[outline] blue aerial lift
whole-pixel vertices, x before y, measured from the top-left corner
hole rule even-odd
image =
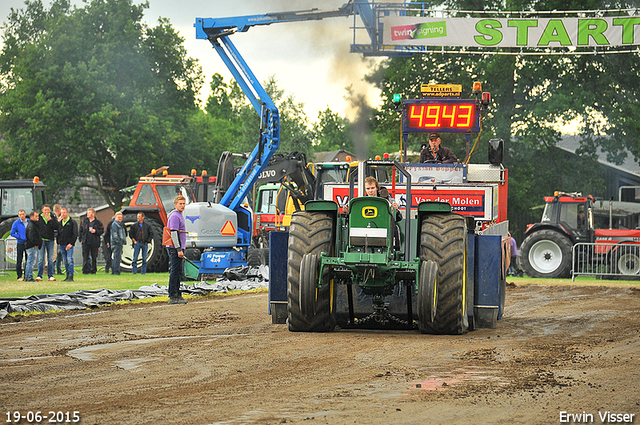
[[[224,18],[195,18],[196,39],[208,40],[213,46],[261,118],[259,141],[233,180],[223,190],[223,195],[219,195],[217,203],[196,203],[188,205],[185,211],[187,226],[187,258],[197,265],[201,276],[221,274],[226,268],[245,264],[251,243],[252,215],[245,200],[250,191],[278,148],[280,140],[280,121],[278,109],[232,42],[229,37],[237,32],[246,32],[249,28],[277,23],[319,20],[336,17],[360,16],[363,26],[354,28],[354,41],[356,29],[365,29],[371,41],[370,45],[352,45],[351,50],[370,55],[388,55],[383,48],[379,17],[400,6],[396,3],[374,3],[367,0],[352,0],[337,9],[326,11],[308,10]],[[218,185],[222,181],[219,166]],[[225,157],[231,160],[232,168],[232,153]]]

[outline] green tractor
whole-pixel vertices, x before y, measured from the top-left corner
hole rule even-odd
[[[473,326],[472,304],[473,290],[467,283],[467,218],[452,212],[450,204],[441,202],[421,202],[415,212],[398,221],[388,200],[382,197],[353,197],[353,181],[351,182],[348,214],[340,213],[336,202],[319,200],[306,202],[305,211],[297,212],[293,215],[288,237],[287,280],[287,324],[290,331],[319,332],[331,331],[336,327],[386,327],[412,329],[416,327],[423,333],[446,334],[463,334]],[[411,199],[411,177],[400,163],[392,161],[367,161],[368,165],[387,166],[392,165],[406,177],[406,199]]]

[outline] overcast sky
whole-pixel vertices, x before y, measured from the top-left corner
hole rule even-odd
[[[263,82],[271,75],[275,76],[281,88],[304,104],[309,120],[315,121],[319,111],[329,107],[335,112],[352,117],[354,112],[345,98],[347,86],[352,86],[356,93],[366,95],[371,104],[376,105],[378,101],[377,91],[363,81],[368,69],[361,55],[349,53],[352,36],[353,17],[294,23],[282,23],[252,28],[247,32],[234,34],[231,39],[259,80]],[[151,26],[156,26],[158,17],[166,17],[185,40],[189,56],[197,58],[207,79],[204,90],[208,90],[211,75],[220,72],[228,83],[232,76],[208,41],[195,39],[194,23],[196,18],[225,17],[259,14],[292,10],[306,10],[316,7],[322,10],[334,10],[348,0],[180,0],[149,0],[150,8],[146,11],[144,20]],[[0,18],[4,23],[12,7],[18,9],[24,8],[24,0],[0,0]],[[77,5],[83,6],[81,1],[72,0]],[[51,1],[43,0],[47,8]],[[206,99],[207,92],[201,96]],[[137,5],[141,1],[133,0]]]

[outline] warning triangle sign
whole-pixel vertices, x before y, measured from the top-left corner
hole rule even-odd
[[[231,221],[227,221],[224,225],[221,231],[221,234],[224,235],[235,235],[236,231]]]

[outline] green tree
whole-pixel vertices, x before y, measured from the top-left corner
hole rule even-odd
[[[189,116],[186,135],[189,140],[194,141],[189,144],[189,148],[181,152],[177,150],[175,159],[183,168],[177,168],[182,173],[186,173],[190,171],[184,168],[186,164],[189,169],[195,169],[199,172],[205,169],[210,176],[215,176],[217,171],[217,165],[220,157],[223,151],[231,150],[235,151],[235,142],[238,132],[233,122],[225,119],[216,118],[198,109]]]
[[[278,83],[274,76],[270,76],[263,86],[266,91],[278,109],[280,120],[280,137],[279,152],[286,152],[296,151],[310,154],[313,136],[308,118],[304,111],[304,104],[296,101],[294,96],[288,94],[282,89],[278,87]],[[234,152],[250,152],[258,144],[261,128],[259,115],[236,84],[230,88],[229,97],[233,107],[239,135],[235,144]]]
[[[350,123],[348,119],[343,117],[327,108],[319,113],[318,120],[313,127],[314,139],[313,148],[314,152],[331,151],[342,149],[352,152],[354,148],[352,139],[350,135]]]
[[[211,117],[215,118],[231,120],[234,118],[234,112],[232,103],[230,98],[232,89],[224,81],[223,77],[219,74],[215,73],[212,78],[212,81],[210,85],[211,93],[207,101],[205,110]]]
[[[167,20],[161,19],[154,28],[140,23],[148,3],[135,5],[129,0],[94,0],[81,8],[72,8],[68,0],[54,0],[47,11],[40,0],[26,1],[24,10],[11,10],[3,36],[5,44],[0,57],[0,126],[4,139],[3,158],[16,176],[40,175],[54,199],[59,191],[72,185],[76,176],[94,177],[97,189],[113,208],[118,208],[122,203],[121,189],[136,183],[139,176],[160,165],[180,166],[184,158],[175,154],[189,150],[197,142],[188,138],[190,119],[196,110],[195,95],[201,87],[201,72],[195,61],[187,57],[183,42]]]

